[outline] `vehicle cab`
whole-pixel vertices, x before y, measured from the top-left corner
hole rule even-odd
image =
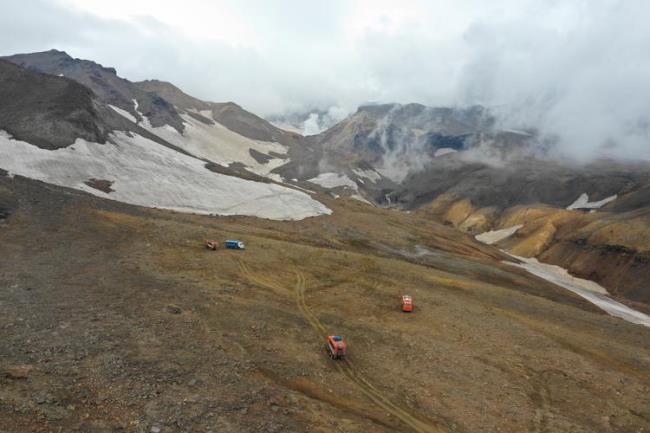
[[[329,356],[333,359],[343,359],[346,355],[346,344],[341,337],[337,335],[328,336],[327,341],[327,348]]]
[[[401,299],[401,303],[402,311],[405,312],[412,312],[413,310],[413,304],[412,297],[408,295],[403,295]]]

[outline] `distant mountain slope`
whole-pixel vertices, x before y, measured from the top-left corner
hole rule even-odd
[[[356,113],[321,134],[317,138],[329,158],[337,156],[354,155],[370,163],[388,166],[393,162],[387,159],[396,158],[415,159],[425,155],[433,156],[436,150],[443,148],[459,149],[463,147],[466,139],[482,132],[487,132],[495,120],[481,107],[471,107],[466,109],[434,108],[418,104],[383,104],[360,107]]]
[[[311,160],[292,161],[279,169],[303,172],[314,181],[340,185],[336,192],[360,195],[378,205],[415,211],[474,235],[496,229],[506,230],[521,225],[517,232],[497,245],[521,256],[533,257],[568,268],[573,274],[599,282],[620,298],[646,308],[650,303],[650,291],[647,286],[650,257],[650,164],[643,162],[600,160],[589,163],[561,161],[546,153],[545,143],[539,142],[534,131],[501,130],[489,111],[479,106],[462,109],[426,107],[418,104],[385,104],[360,108],[356,113],[321,134],[308,138],[315,150]],[[373,179],[357,176],[364,173]]]
[[[250,140],[195,112],[176,113],[183,123],[183,135],[171,125],[154,126],[149,117],[140,111],[137,102],[133,103],[133,110],[138,117],[119,107],[106,104],[89,89],[68,78],[23,69],[9,62],[0,60],[0,96],[7,100],[0,108],[0,169],[13,175],[20,175],[62,186],[79,189],[102,197],[144,206],[165,208],[188,212],[229,215],[248,215],[276,219],[297,219],[330,213],[329,209],[303,192],[276,184],[262,176],[270,177],[270,170],[284,161],[286,150],[282,144]],[[240,177],[232,164],[246,168],[260,175]],[[258,162],[265,152],[274,152],[278,156]]]
[[[302,138],[300,135],[277,128],[267,121],[245,110],[237,104],[231,102],[219,103],[202,101],[185,93],[171,83],[157,80],[148,80],[134,83],[136,87],[146,92],[152,93],[160,96],[181,110],[210,111],[212,119],[231,130],[243,136],[254,140],[276,142],[286,145],[294,145]]]
[[[143,115],[147,117],[153,126],[170,125],[180,132],[183,130],[182,121],[171,104],[164,99],[154,93],[143,91],[129,81],[118,76],[114,68],[105,67],[89,60],[74,59],[64,52],[56,50],[52,50],[44,52],[23,54],[4,57],[4,59],[28,69],[54,75],[60,75],[75,80],[93,91],[103,102],[120,108],[128,112],[137,119],[141,121]],[[137,100],[139,112],[134,107],[133,99]]]
[[[95,92],[102,101],[126,111],[140,122],[146,117],[153,127],[171,126],[179,132],[183,132],[183,121],[178,110],[211,110],[214,120],[245,137],[255,140],[278,142],[287,145],[294,144],[299,136],[275,127],[265,120],[243,109],[232,102],[218,103],[202,101],[186,94],[171,83],[157,80],[148,80],[140,82],[133,82],[118,76],[115,68],[105,67],[92,61],[73,58],[63,51],[51,50],[43,52],[20,54],[4,57],[4,59],[28,69],[55,75],[62,75],[77,81]]]

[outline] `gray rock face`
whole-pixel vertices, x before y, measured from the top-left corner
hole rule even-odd
[[[101,143],[105,142],[112,127],[106,108],[98,104],[92,91],[70,79],[43,74],[21,68],[9,62],[0,60],[0,129],[4,130],[16,138],[46,149],[55,149],[68,146],[78,138]]]
[[[114,68],[105,67],[92,61],[72,58],[66,53],[55,49],[44,52],[14,55],[3,58],[24,68],[53,75],[62,75],[72,79],[92,90],[102,102],[118,107],[128,112],[138,120],[142,120],[142,115],[146,116],[154,127],[169,125],[182,133],[184,128],[182,119],[175,107],[184,110],[211,110],[213,119],[230,129],[246,137],[257,140],[278,142],[291,146],[299,142],[302,136],[282,130],[272,125],[267,121],[247,111],[233,102],[217,103],[203,101],[186,94],[171,83],[157,80],[148,80],[140,82],[132,82],[118,76]],[[134,99],[138,105],[136,110]]]
[[[76,81],[93,91],[101,101],[118,107],[128,112],[138,119],[143,119],[138,111],[147,117],[153,126],[162,126],[167,124],[182,132],[183,128],[182,120],[172,105],[158,94],[141,89],[133,83],[118,76],[114,68],[106,67],[88,60],[74,59],[65,52],[54,50],[44,52],[14,55],[3,58],[26,69],[53,75],[61,75]],[[134,99],[138,104],[138,110],[135,109]]]

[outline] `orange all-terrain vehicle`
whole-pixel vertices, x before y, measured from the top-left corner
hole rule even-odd
[[[326,349],[329,355],[333,359],[344,359],[346,355],[346,344],[340,336],[335,335],[333,336],[328,336],[327,339]]]
[[[412,312],[413,310],[413,304],[412,297],[408,295],[403,295],[401,299],[401,307],[403,312]]]

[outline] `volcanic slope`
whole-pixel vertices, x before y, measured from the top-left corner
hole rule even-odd
[[[424,216],[374,208],[354,200],[317,197],[335,211],[330,215],[288,222],[242,217],[207,217],[137,207],[20,177],[0,176],[0,203],[4,217],[0,227],[0,414],[3,432],[48,431],[160,431],[417,432],[640,432],[650,430],[650,330],[606,315],[567,291],[501,262],[509,259],[498,250]],[[325,333],[341,334],[349,344],[349,361],[335,363],[321,351]],[[246,241],[247,250],[205,250],[203,240],[232,238]],[[399,294],[412,294],[416,309],[411,315],[399,311]]]
[[[8,100],[0,108],[0,168],[8,172],[67,187],[80,189],[100,196],[134,204],[208,214],[238,214],[280,219],[298,219],[331,212],[304,192],[280,185],[260,175],[242,175],[226,165],[236,163],[267,176],[271,169],[284,161],[286,150],[282,144],[254,141],[206,119],[198,120],[184,113],[187,124],[183,135],[168,125],[155,128],[147,115],[140,122],[122,109],[104,103],[90,90],[73,80],[21,68],[9,62],[0,60],[0,96]],[[278,152],[279,157],[259,162],[252,156],[254,152],[271,151]]]
[[[288,162],[292,158],[303,159],[304,148],[301,136],[275,127],[265,120],[247,111],[233,102],[217,103],[203,101],[186,94],[170,83],[157,80],[134,82],[119,76],[114,68],[105,67],[90,60],[73,58],[63,51],[49,50],[50,51],[13,55],[2,58],[29,70],[72,79],[93,91],[99,100],[130,121],[193,155],[226,167],[240,175],[247,172],[269,177],[274,169]],[[282,181],[276,174],[273,180]]]
[[[639,309],[650,311],[650,291],[647,284],[650,267],[650,163],[641,161],[619,161],[607,158],[583,164],[559,159],[546,152],[535,132],[498,130],[498,124],[488,110],[478,107],[459,109],[427,107],[416,104],[385,104],[359,108],[354,114],[323,133],[307,139],[315,143],[317,162],[293,161],[279,168],[279,172],[296,170],[298,163],[312,181],[335,180],[340,187],[337,193],[344,187],[381,206],[414,210],[473,235],[523,225],[516,234],[498,245],[517,255],[531,257],[569,269],[572,274],[595,281],[607,288],[617,299]],[[329,173],[319,175],[314,167],[326,167]]]

